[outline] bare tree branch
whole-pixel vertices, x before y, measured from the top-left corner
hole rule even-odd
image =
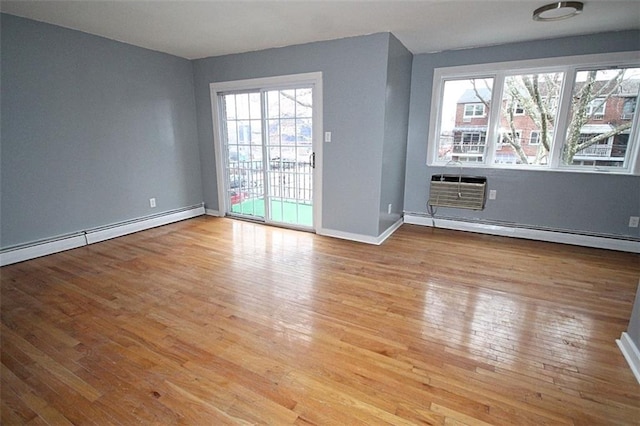
[[[483,103],[488,111],[490,107],[489,101],[484,99],[480,94],[476,86],[476,80],[472,78],[471,82],[474,92],[477,98],[480,99],[481,103]],[[482,80],[485,81],[485,86],[486,84],[486,80]]]
[[[583,87],[579,89],[579,95],[574,97],[572,102],[573,108],[573,118],[570,123],[563,158],[565,164],[571,164],[576,153],[582,127],[586,124],[590,117],[587,111],[589,105],[593,98],[593,92],[597,71],[589,71]]]
[[[308,103],[304,102],[289,94],[284,91],[280,91],[280,94],[284,97],[295,102],[303,107],[312,108],[312,105]]]
[[[576,145],[576,153],[611,137],[621,133],[626,130],[631,128],[633,122],[629,122],[621,125],[609,131],[595,136],[583,142]]]

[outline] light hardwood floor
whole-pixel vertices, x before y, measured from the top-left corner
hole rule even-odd
[[[640,424],[640,387],[615,343],[627,326],[640,273],[639,255],[404,225],[380,247],[226,219],[201,217],[7,267],[1,268],[2,424],[182,424],[205,425],[238,424],[326,424],[545,425],[552,424],[615,425]]]

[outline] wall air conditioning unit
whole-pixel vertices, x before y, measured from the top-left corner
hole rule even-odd
[[[430,192],[428,204],[435,207],[446,207],[476,210],[483,210],[485,202],[485,195],[487,183],[486,177],[455,175],[440,174],[431,176],[430,188]]]

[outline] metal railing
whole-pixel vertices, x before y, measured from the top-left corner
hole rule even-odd
[[[453,153],[463,154],[466,153],[477,153],[481,154],[484,153],[485,147],[485,142],[477,143],[473,143],[453,142]]]
[[[246,161],[234,162],[229,165],[229,187],[232,194],[232,204],[250,199],[263,198],[267,195],[287,201],[311,204],[313,195],[312,175],[314,170],[308,162],[287,161],[278,159],[270,161],[266,174],[269,188],[268,195],[265,186],[265,174],[262,161]]]
[[[601,157],[611,157],[612,145],[603,145],[595,144],[581,150],[576,153],[575,156]]]

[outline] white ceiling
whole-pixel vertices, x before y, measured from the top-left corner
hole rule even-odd
[[[532,11],[550,1],[546,0],[465,1],[461,0],[353,0],[349,1],[311,0],[192,1],[188,0],[154,1],[102,1],[98,0],[70,1],[4,1],[0,3],[0,11],[83,31],[142,47],[191,59],[381,32],[392,32],[414,54],[573,35],[640,28],[640,0],[586,0],[583,13],[569,20],[553,22],[535,22],[531,19]]]

